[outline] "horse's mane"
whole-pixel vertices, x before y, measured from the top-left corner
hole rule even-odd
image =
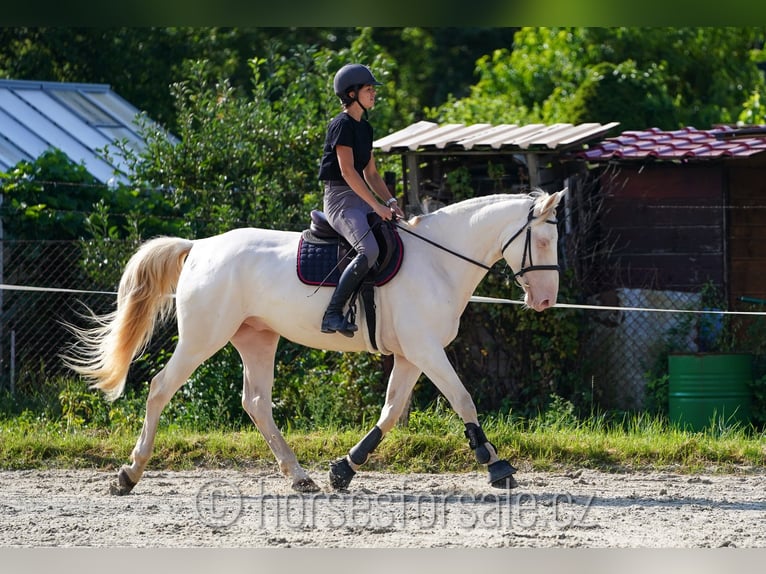
[[[528,193],[516,194],[496,194],[474,197],[444,206],[433,212],[417,216],[409,221],[413,225],[417,225],[421,222],[433,217],[441,217],[448,215],[459,214],[463,212],[474,212],[486,206],[493,205],[502,202],[527,199],[532,201],[535,207],[543,203],[548,196],[548,193],[539,188],[535,188]]]

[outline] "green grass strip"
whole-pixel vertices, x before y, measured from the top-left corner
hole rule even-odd
[[[583,468],[617,471],[636,469],[670,469],[680,472],[716,471],[725,472],[765,467],[766,463],[766,439],[763,434],[738,430],[691,433],[649,422],[636,421],[626,425],[604,425],[594,421],[564,425],[525,424],[491,420],[484,425],[488,438],[512,464],[540,470]],[[0,422],[0,469],[82,468],[114,469],[127,462],[138,435],[136,429],[86,429],[62,430],[60,425],[42,422],[17,426],[12,419]],[[204,432],[164,426],[158,433],[149,469],[232,468],[275,467],[274,458],[263,438],[255,429],[240,431],[213,430]],[[386,436],[365,468],[395,472],[465,472],[479,469],[463,435],[460,421],[449,418],[428,429],[416,421],[415,428],[396,428]],[[329,461],[343,456],[369,429],[321,429],[311,432],[292,430],[285,432],[286,439],[306,467],[323,466]]]

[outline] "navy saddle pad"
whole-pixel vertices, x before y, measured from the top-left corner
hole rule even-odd
[[[297,274],[302,283],[311,285],[336,286],[343,270],[356,254],[349,243],[336,232],[329,224],[323,212],[315,210],[311,212],[311,223],[310,228],[302,232],[299,243],[297,261]],[[371,213],[368,217],[374,233],[380,247],[380,252],[376,266],[370,271],[366,279],[376,286],[384,285],[394,277],[400,268],[403,256],[403,245],[395,226],[381,220],[377,214]]]

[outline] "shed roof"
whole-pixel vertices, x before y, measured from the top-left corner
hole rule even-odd
[[[109,85],[11,80],[0,80],[0,171],[6,171],[22,160],[32,161],[50,148],[58,148],[76,163],[82,163],[95,178],[105,183],[114,178],[121,181],[128,170],[121,157],[110,157],[107,161],[98,150],[125,138],[137,152],[146,147],[135,121],[140,111],[110,89]]]
[[[673,131],[664,131],[657,128],[640,131],[626,131],[616,137],[608,138],[584,151],[577,152],[575,156],[595,162],[614,160],[645,160],[649,159],[662,160],[706,160],[733,157],[745,158],[766,151],[766,126],[739,129],[725,126],[707,130],[699,130],[693,127],[688,127]]]
[[[569,148],[600,138],[620,123],[612,122],[607,124],[585,123],[576,125],[565,123],[547,124],[530,124],[522,126],[514,124],[504,124],[494,125],[486,123],[468,125],[455,123],[441,125],[426,121],[419,121],[405,128],[374,141],[373,147],[384,152],[399,152],[458,149],[464,151],[516,150],[529,151],[549,151]]]

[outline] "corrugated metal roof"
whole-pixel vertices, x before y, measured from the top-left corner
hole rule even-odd
[[[449,124],[441,125],[426,121],[420,121],[373,142],[373,147],[384,152],[409,151],[461,148],[465,150],[493,150],[508,149],[531,150],[553,150],[575,146],[601,137],[620,123],[612,122],[607,124],[591,123],[577,124],[559,123],[550,125],[540,124],[532,124],[521,126],[513,124],[505,124],[495,125],[484,123],[468,125],[462,124]]]
[[[108,162],[98,150],[125,138],[137,152],[146,147],[134,121],[140,111],[111,90],[108,85],[10,80],[0,80],[0,171],[7,171],[22,160],[32,161],[50,148],[58,148],[77,164],[82,163],[95,178],[106,184],[110,179],[124,180],[128,169],[120,157],[110,157]]]
[[[587,150],[579,152],[575,156],[595,162],[614,160],[645,160],[649,159],[664,160],[716,159],[726,157],[746,157],[766,151],[766,134],[763,126],[740,130],[725,126],[707,130],[700,130],[690,127],[674,131],[665,131],[655,128],[643,131],[627,131],[614,138],[608,138]],[[762,137],[757,137],[760,131]]]

